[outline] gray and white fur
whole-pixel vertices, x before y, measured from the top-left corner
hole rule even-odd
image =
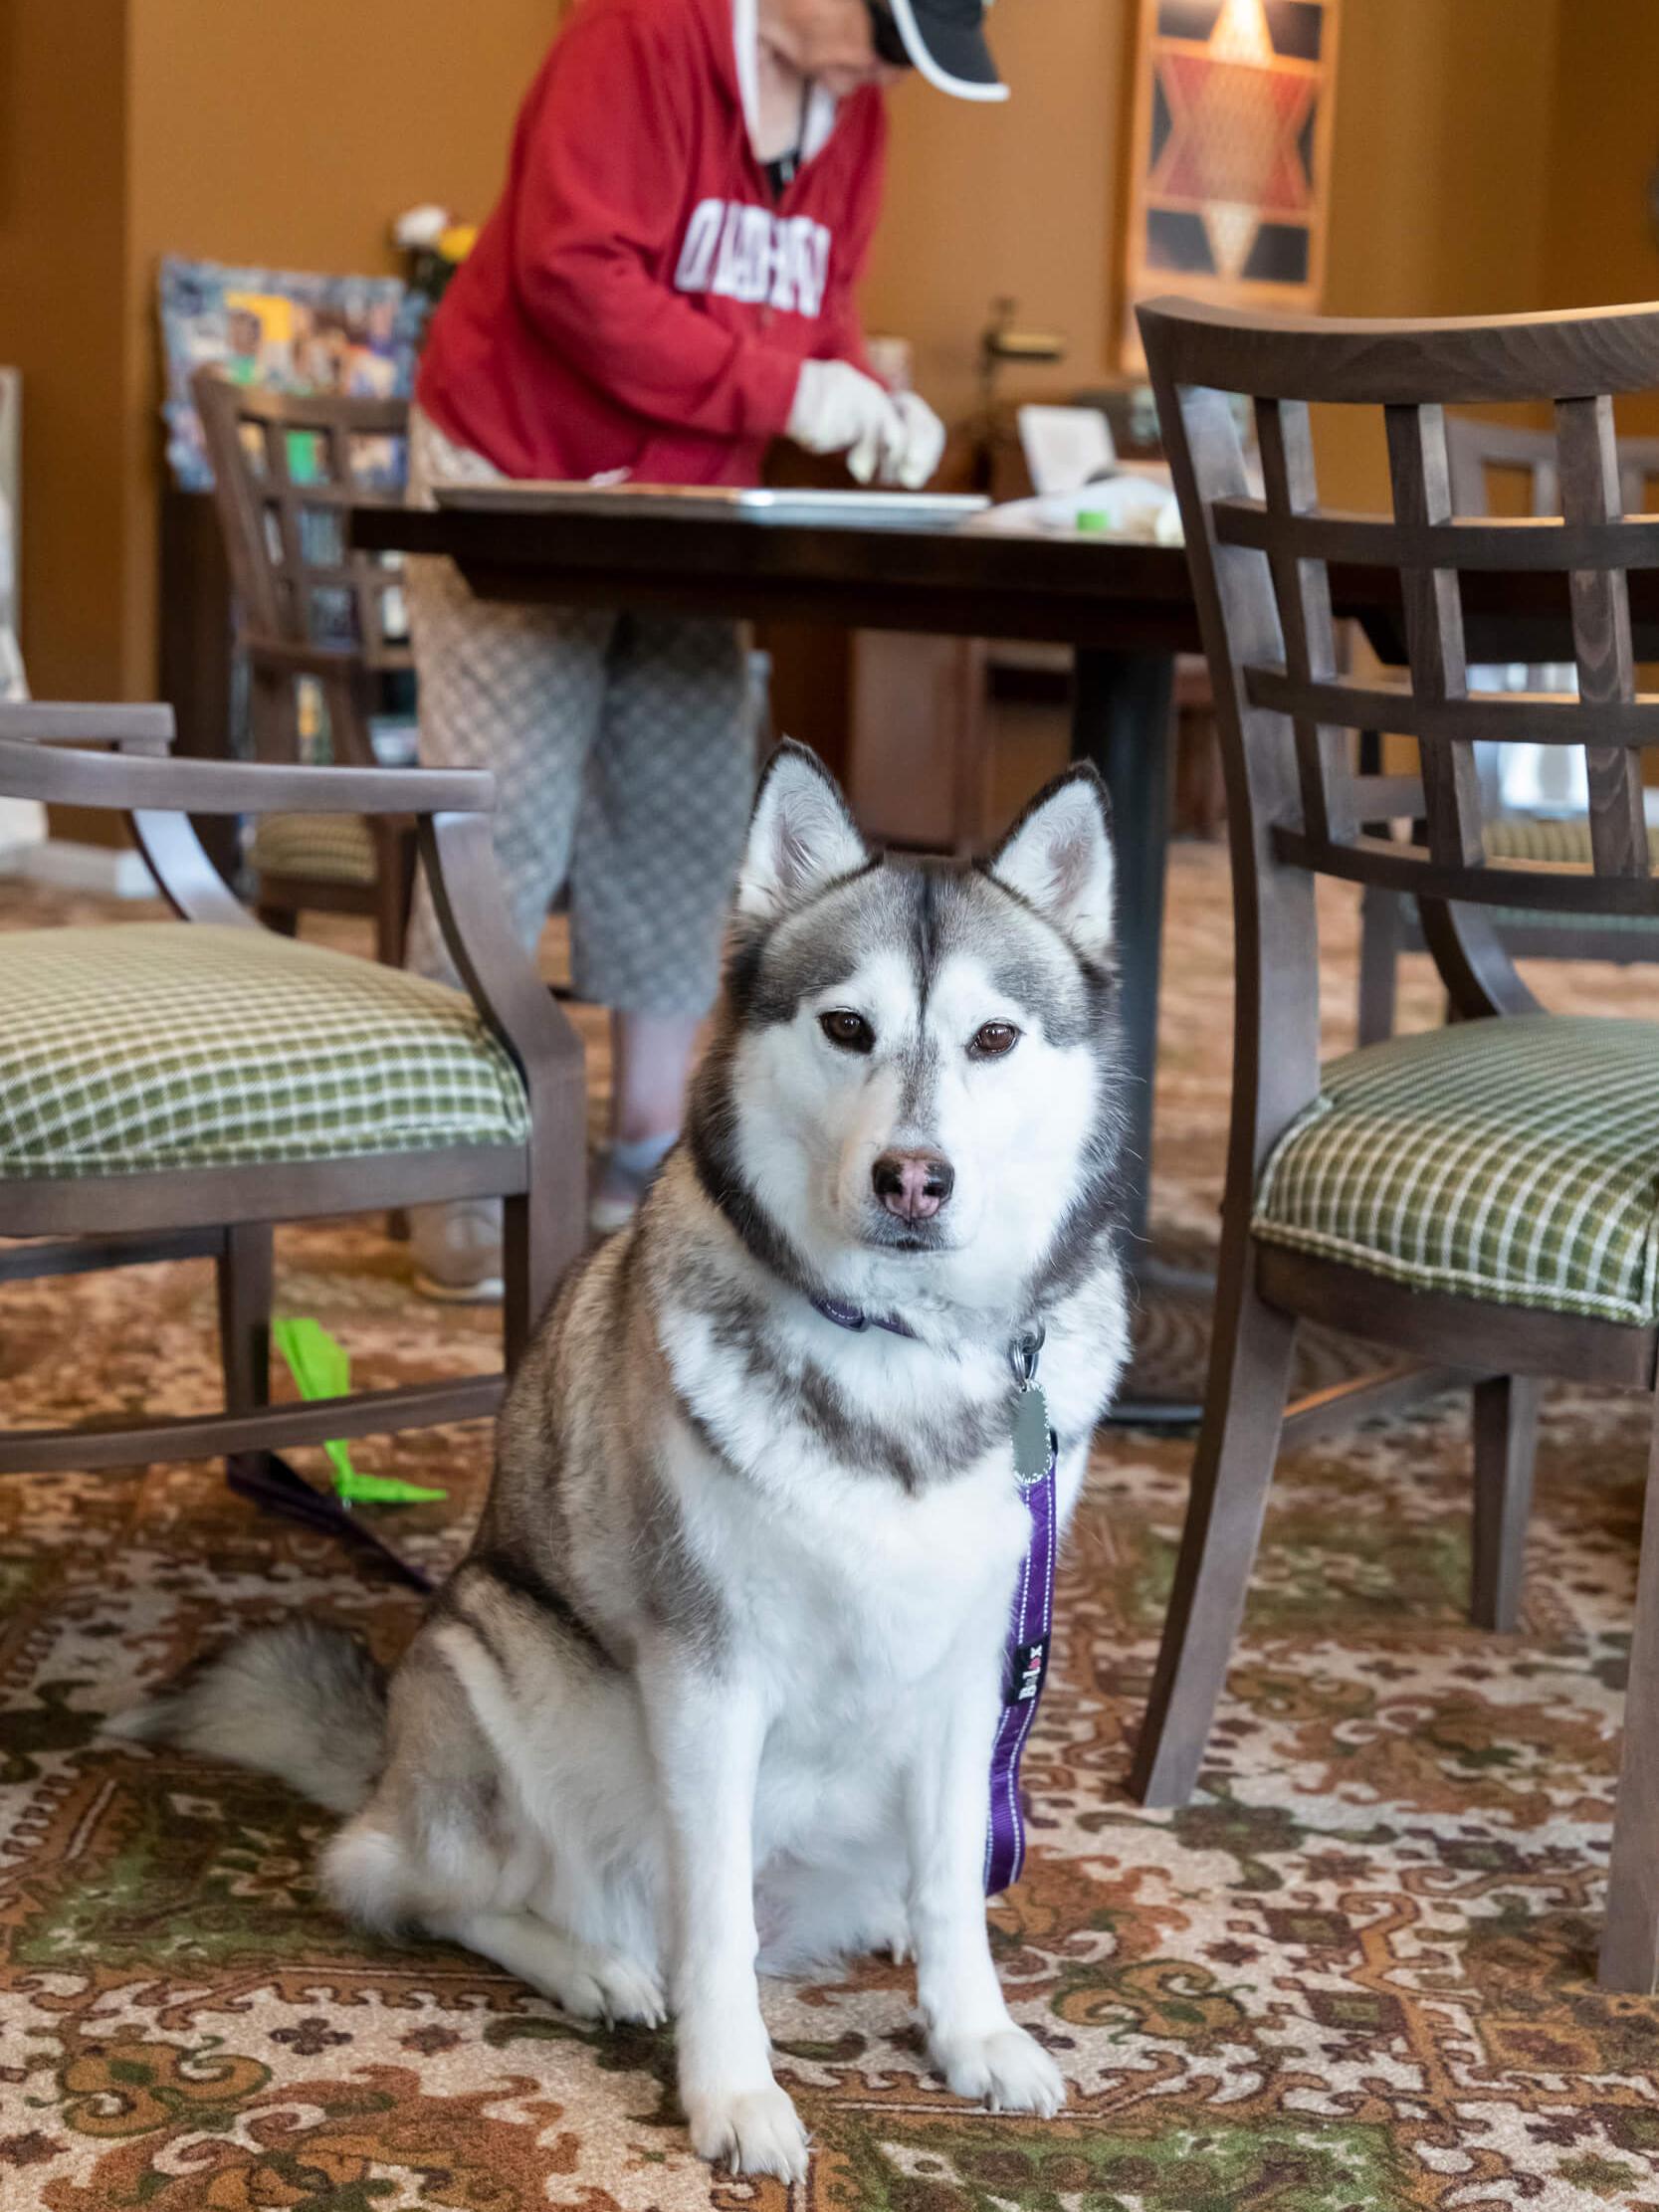
[[[957,2095],[1049,2114],[1065,2097],[1053,2060],[1008,2014],[990,1958],[981,1889],[990,1758],[1010,1598],[1029,1523],[1012,1478],[1010,1341],[1040,1318],[1042,1383],[1060,1439],[1059,1513],[1068,1517],[1126,1353],[1126,1299],[1115,1240],[1121,1101],[1107,803],[1093,773],[1075,769],[1040,796],[987,864],[873,858],[818,761],[785,745],[762,780],[736,901],[725,1004],[677,1146],[636,1219],[567,1279],[503,1407],[493,1485],[473,1543],[386,1686],[345,1634],[302,1622],[253,1637],[123,1720],[128,1737],[168,1740],[276,1772],[347,1818],[321,1861],[327,1895],[358,1921],[453,1939],[500,1963],[577,2015],[657,2022],[673,1995],[683,2105],[697,2149],[746,2172],[804,2173],[803,2128],[771,2072],[756,1975],[881,1945],[914,1954],[932,2061]],[[810,1302],[823,1295],[904,1322],[915,1335],[834,1326]]]

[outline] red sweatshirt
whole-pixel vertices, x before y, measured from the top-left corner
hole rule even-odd
[[[640,483],[754,484],[766,443],[785,428],[802,358],[863,358],[853,295],[879,208],[887,124],[880,92],[866,87],[840,102],[827,138],[776,200],[750,146],[733,39],[732,0],[584,0],[533,82],[517,121],[506,190],[432,320],[415,397],[441,430],[513,477],[577,480],[619,469]]]

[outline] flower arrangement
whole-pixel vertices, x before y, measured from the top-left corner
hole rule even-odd
[[[404,258],[407,285],[435,305],[477,240],[478,226],[455,220],[448,209],[428,202],[405,211],[392,223],[392,240]]]

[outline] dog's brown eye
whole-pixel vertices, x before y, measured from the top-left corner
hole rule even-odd
[[[872,1050],[875,1040],[873,1028],[863,1016],[850,1010],[834,1010],[820,1016],[820,1027],[829,1041],[843,1049],[865,1054]]]
[[[1020,1033],[1013,1024],[1005,1022],[987,1022],[976,1031],[969,1048],[971,1055],[977,1058],[991,1058],[1004,1056],[1012,1049]]]

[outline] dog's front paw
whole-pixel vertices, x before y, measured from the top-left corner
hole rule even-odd
[[[666,2001],[656,1974],[646,1965],[621,1953],[603,1954],[592,1971],[600,1994],[603,2017],[613,2025],[639,2025],[656,2029],[668,2018]]]
[[[895,1965],[904,1965],[914,1954],[914,1942],[908,1916],[901,1911],[896,1911],[891,1919],[871,1933],[869,1948],[878,1955],[887,1955]]]
[[[1058,2111],[1067,2100],[1064,2081],[1052,2059],[1025,2030],[1012,2024],[979,2037],[935,2037],[933,2044],[933,2060],[954,2095],[985,2104],[992,2111],[1032,2112],[1048,2118]]]
[[[807,2137],[791,2100],[773,2083],[763,2089],[725,2096],[719,2093],[689,2101],[688,2113],[693,2144],[701,2155],[715,2164],[727,2164],[733,2173],[770,2173],[787,2182],[805,2179],[808,2167]]]

